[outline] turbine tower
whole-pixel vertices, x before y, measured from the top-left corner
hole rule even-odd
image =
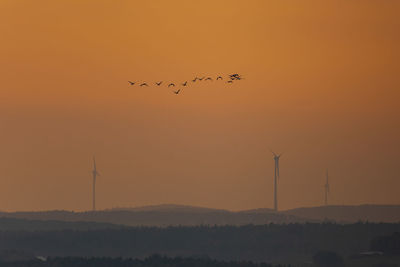
[[[324,187],[325,189],[325,206],[329,205],[328,204],[328,195],[330,188],[329,183],[329,179],[328,168],[326,171],[326,183]]]
[[[275,164],[274,175],[274,210],[277,211],[278,211],[278,205],[277,188],[277,181],[279,177],[279,160],[281,156],[281,154],[279,154],[279,155],[271,151],[273,153],[274,157]]]
[[[101,175],[97,172],[96,165],[95,157],[93,155],[93,169],[92,173],[93,179],[93,211],[97,210],[96,209],[96,205],[95,201],[96,193],[95,188],[96,190],[96,178],[98,174],[99,176]]]

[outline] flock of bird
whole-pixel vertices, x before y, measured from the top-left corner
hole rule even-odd
[[[178,84],[174,83],[164,83],[164,81],[158,81],[153,84],[160,87],[163,84],[167,84],[168,88],[172,87],[181,86],[183,87],[177,90],[173,90],[172,92],[177,95],[182,91],[182,88],[188,86],[188,81]],[[230,83],[231,84],[235,81],[242,80],[243,78],[242,76],[236,73],[228,75],[226,83]],[[198,81],[211,81],[215,80],[211,77],[207,77],[203,76],[205,77],[196,77],[190,81],[194,83]],[[141,82],[141,83],[134,81],[128,81],[128,82],[132,87],[136,84],[141,87],[149,87],[149,84],[146,82]],[[225,79],[221,76],[219,76],[214,79],[217,81],[222,81]]]

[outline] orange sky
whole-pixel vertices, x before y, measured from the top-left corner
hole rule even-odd
[[[281,209],[323,204],[324,169],[329,168],[331,177],[331,204],[359,204],[363,203],[400,204],[399,186],[400,116],[400,51],[400,3],[396,1],[268,1],[264,0],[194,1],[175,0],[131,1],[113,0],[55,1],[1,0],[0,9],[0,210],[44,210],[51,209],[86,210],[91,208],[91,156],[96,155],[101,176],[98,180],[98,209],[164,203],[196,205],[237,210],[273,206],[273,160],[268,148],[285,153],[281,160],[281,177],[279,181],[279,205]],[[232,85],[213,82],[192,84],[177,96],[166,88],[128,86],[127,80],[183,82],[196,76],[235,73],[240,73],[247,79]]]

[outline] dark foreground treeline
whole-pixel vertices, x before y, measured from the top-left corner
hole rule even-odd
[[[66,258],[50,258],[45,261],[35,260],[15,262],[0,262],[0,266],[5,267],[274,267],[285,267],[285,265],[272,265],[265,263],[255,263],[248,261],[219,261],[208,259],[182,258],[170,258],[154,255],[143,260],[135,259],[107,258],[74,258],[70,257]]]
[[[369,251],[371,242],[375,237],[391,235],[395,232],[400,232],[400,224],[380,224],[362,223],[343,225],[328,223],[321,224],[315,223],[297,224],[279,225],[275,224],[256,226],[251,225],[238,227],[232,226],[221,226],[175,227],[161,228],[151,227],[120,229],[80,231],[69,230],[55,231],[0,231],[0,250],[13,250],[24,251],[37,256],[64,257],[107,257],[144,258],[156,253],[168,256],[193,257],[197,258],[206,257],[222,260],[249,260],[263,262],[300,262],[309,261],[315,253],[322,250],[335,252],[345,257],[365,251]]]

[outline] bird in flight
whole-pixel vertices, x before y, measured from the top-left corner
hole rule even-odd
[[[175,87],[175,84],[174,83],[170,83],[168,86],[168,87],[173,86]]]
[[[158,82],[156,82],[156,85],[159,86],[162,84],[162,81]]]
[[[224,79],[220,76],[219,76],[215,79],[217,80],[221,80]]]
[[[230,79],[233,80],[240,80],[243,78],[241,77],[240,76],[240,75],[236,73],[234,74],[229,75]]]
[[[183,82],[185,83],[182,83],[183,86],[187,86],[187,81]]]
[[[205,81],[209,80],[212,81],[212,78],[211,77],[207,77],[205,80]]]
[[[177,95],[178,94],[180,93],[181,89],[180,89],[176,91],[173,91],[173,93]]]
[[[128,81],[130,84],[130,85],[134,85],[135,83],[136,82]]]
[[[140,84],[140,86],[148,86],[148,84],[147,83],[144,83]]]

